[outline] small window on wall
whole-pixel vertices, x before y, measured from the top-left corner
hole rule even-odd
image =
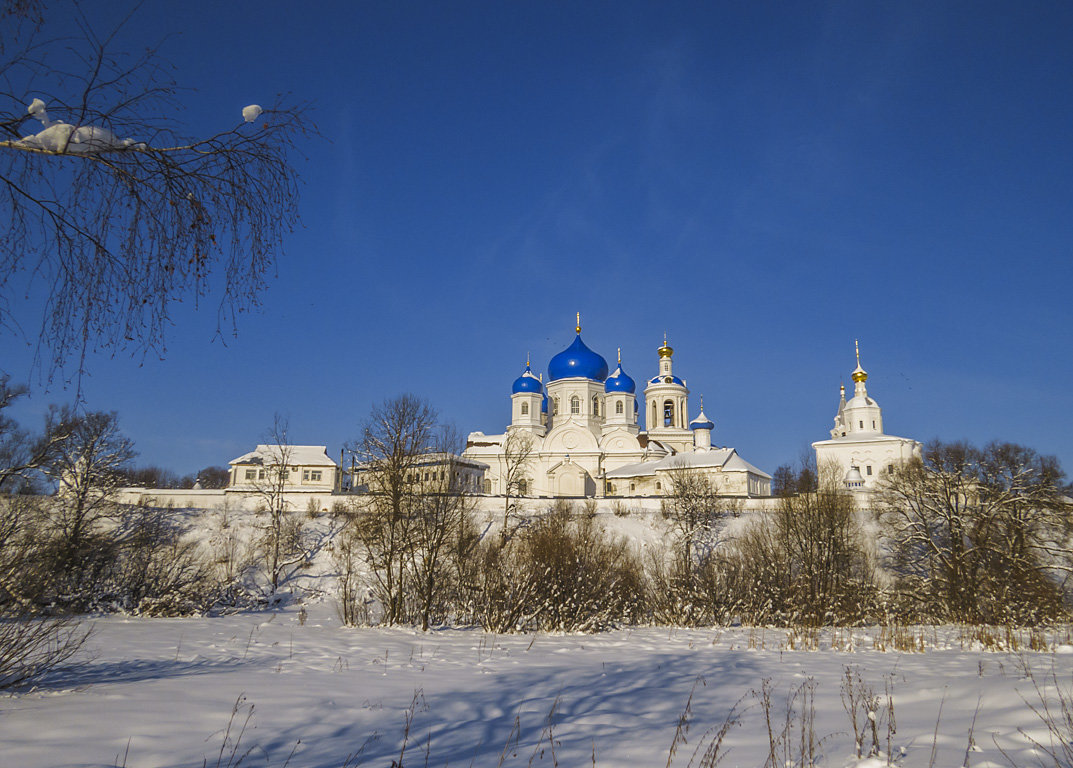
[[[251,469],[247,469],[245,472],[245,480],[251,481],[256,479],[256,470]]]
[[[873,475],[872,474],[872,469],[871,465],[867,465],[866,468],[866,474],[869,476]]]
[[[310,472],[310,480],[316,482],[321,481],[322,477],[322,472],[314,470]]]
[[[528,402],[523,402],[520,409],[521,415],[529,415],[529,406]]]
[[[598,396],[594,395],[592,399],[592,416],[599,416],[599,403]]]
[[[262,470],[258,470],[258,480],[264,480],[265,478],[265,470],[261,469]]]
[[[876,428],[876,422],[874,419],[872,422],[872,429],[875,430]]]
[[[655,486],[656,488],[656,490],[661,490],[661,482],[659,481],[657,481]]]
[[[571,397],[570,405],[571,415],[580,415],[580,399],[576,396]]]
[[[861,421],[859,421],[859,429],[862,429],[863,431],[863,420]]]
[[[674,402],[668,399],[664,404],[664,417],[663,422],[665,427],[670,427],[674,426]]]
[[[491,480],[486,478],[483,482],[483,491],[486,495],[491,493]]]
[[[557,396],[553,398],[552,405],[552,415],[554,416],[558,415],[559,411],[559,399]]]
[[[622,415],[624,411],[624,407],[621,400],[616,402],[615,410],[616,414]]]
[[[894,472],[894,464],[892,463],[888,465],[888,474],[893,474]]]

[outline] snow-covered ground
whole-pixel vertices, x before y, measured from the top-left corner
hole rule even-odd
[[[798,650],[785,631],[741,628],[701,630],[643,628],[592,635],[494,636],[475,631],[341,628],[329,600],[308,607],[210,618],[157,619],[110,616],[94,620],[88,662],[53,674],[35,689],[0,698],[0,765],[15,767],[236,765],[302,766],[389,765],[399,757],[408,728],[405,766],[590,765],[607,766],[664,766],[692,690],[687,732],[671,764],[687,766],[706,729],[720,726],[735,706],[741,717],[723,739],[724,766],[764,766],[770,739],[757,693],[770,681],[775,729],[782,728],[787,694],[814,680],[814,706],[803,706],[804,690],[795,703],[796,715],[813,710],[824,766],[883,765],[886,759],[857,761],[840,689],[848,666],[882,697],[877,731],[886,750],[885,681],[892,685],[896,727],[892,742],[897,764],[908,766],[963,766],[971,727],[976,746],[967,758],[971,766],[1039,765],[1042,757],[1019,730],[1049,744],[1044,726],[1029,706],[1040,700],[1025,667],[1033,670],[1041,687],[1053,669],[1067,690],[1073,673],[1073,652],[1064,633],[1047,652],[996,652],[980,649],[957,628],[923,630],[927,653],[877,651],[878,629],[825,633],[817,650]],[[799,751],[799,733],[793,730],[791,752]]]

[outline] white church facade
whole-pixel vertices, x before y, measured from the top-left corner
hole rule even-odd
[[[881,407],[868,394],[866,384],[869,374],[861,367],[859,346],[856,348],[857,365],[851,375],[854,385],[854,396],[847,402],[845,395],[845,386],[841,387],[840,400],[829,439],[812,443],[816,454],[817,466],[822,474],[827,471],[834,472],[839,480],[850,490],[873,491],[883,475],[892,473],[897,465],[922,456],[922,444],[916,440],[884,434]]]
[[[711,435],[714,425],[702,412],[694,420],[689,420],[689,388],[673,369],[673,349],[665,342],[658,349],[658,371],[644,384],[643,405],[639,404],[636,382],[625,372],[620,355],[615,370],[610,372],[606,360],[582,342],[579,317],[574,343],[549,361],[547,384],[533,372],[529,363],[511,387],[511,422],[503,434],[488,435],[476,431],[469,435],[464,456],[488,465],[484,480],[484,492],[495,495],[505,494],[509,477],[516,475],[517,445],[520,439],[531,443],[531,451],[522,469],[523,479],[517,485],[518,495],[539,497],[628,496],[663,495],[669,489],[675,473],[690,470],[705,472],[720,494],[749,497],[770,495],[771,476],[742,459],[733,448],[712,446]],[[646,428],[642,430],[638,419],[643,414]]]

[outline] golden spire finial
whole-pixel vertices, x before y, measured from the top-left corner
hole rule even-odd
[[[618,348],[617,349],[617,361],[620,365],[621,363],[621,347],[620,347]]]
[[[527,369],[530,368],[530,353],[527,349],[527,358],[526,363]]]
[[[861,366],[859,352],[859,342],[855,338],[855,348],[857,365],[851,376],[852,380],[856,383],[862,383],[866,381],[868,377],[866,371]]]
[[[576,333],[580,334],[581,330],[580,321],[580,312],[577,312],[577,316]]]
[[[700,397],[700,410],[702,414],[703,412],[703,394],[701,394]]]

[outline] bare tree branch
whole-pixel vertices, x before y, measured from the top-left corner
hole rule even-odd
[[[298,179],[291,160],[302,137],[316,132],[305,120],[306,108],[277,102],[265,109],[235,105],[234,123],[204,138],[184,135],[176,121],[178,85],[153,48],[135,56],[118,49],[121,25],[102,38],[81,15],[81,36],[73,40],[49,39],[34,24],[15,24],[0,34],[0,211],[6,212],[11,226],[0,239],[0,326],[36,341],[36,366],[49,382],[70,368],[81,375],[92,352],[162,354],[175,303],[219,294],[217,332],[234,332],[237,315],[255,306],[282,249],[282,240],[298,223]],[[42,303],[39,328],[23,330],[13,307],[30,297]],[[33,5],[9,4],[2,10],[33,18]]]

